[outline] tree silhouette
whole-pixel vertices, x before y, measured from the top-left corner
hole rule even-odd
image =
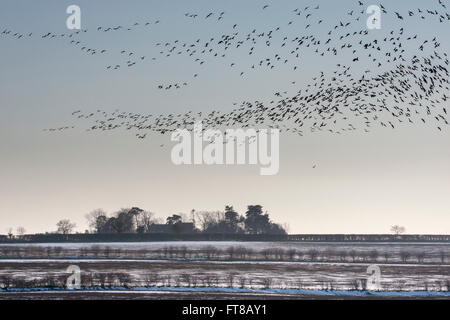
[[[392,231],[395,235],[399,235],[405,232],[405,227],[398,225],[393,225],[391,228],[391,233]]]
[[[182,217],[179,215],[174,214],[174,215],[171,216],[166,219],[166,224],[171,225],[175,225],[179,223],[182,223]]]
[[[269,218],[267,214],[264,215],[262,211],[262,206],[258,205],[249,205],[246,213],[245,224],[246,231],[251,234],[261,234],[267,227],[269,223]]]
[[[62,220],[61,220],[56,224],[57,228],[57,232],[66,235],[72,233],[73,229],[77,226],[68,219],[64,219]]]

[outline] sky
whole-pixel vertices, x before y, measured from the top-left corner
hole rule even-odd
[[[154,44],[176,41],[191,42],[233,32],[233,25],[238,24],[237,30],[243,35],[255,29],[266,31],[279,25],[285,35],[325,34],[329,27],[348,18],[348,11],[359,9],[356,1],[258,1],[254,0],[200,1],[136,1],[60,1],[2,0],[0,4],[0,33],[5,29],[34,36],[20,39],[0,35],[0,234],[20,226],[31,232],[55,231],[57,222],[64,217],[74,221],[81,232],[87,228],[86,214],[99,207],[111,213],[121,208],[136,206],[154,212],[160,217],[192,211],[221,210],[228,204],[244,215],[247,205],[261,204],[274,221],[289,225],[289,233],[389,233],[393,224],[405,225],[407,233],[450,234],[450,137],[448,127],[439,132],[433,124],[399,126],[394,130],[376,127],[369,133],[358,131],[337,135],[322,133],[307,133],[303,136],[282,133],[280,143],[280,172],[274,176],[260,176],[258,166],[174,166],[170,157],[172,143],[169,136],[152,135],[142,141],[123,129],[104,133],[85,131],[86,123],[71,115],[72,111],[117,110],[147,114],[163,114],[187,112],[231,111],[234,102],[274,99],[274,92],[297,92],[321,72],[330,73],[338,63],[350,64],[348,55],[324,58],[306,50],[298,70],[282,66],[274,71],[259,69],[240,77],[238,70],[248,70],[255,60],[244,50],[233,50],[224,60],[210,58],[201,66],[185,56],[165,58]],[[371,31],[371,37],[382,38],[391,30],[403,27],[408,34],[417,34],[424,39],[436,37],[441,41],[440,52],[448,52],[449,44],[444,25],[430,20],[408,19],[402,23],[390,16],[382,17],[382,29]],[[105,55],[88,56],[66,39],[41,39],[46,32],[66,33],[67,7],[73,3],[81,7],[81,28],[89,30],[80,41],[90,47],[108,49]],[[296,19],[292,10],[318,4],[320,8],[317,13],[324,22],[305,31],[305,19]],[[123,60],[120,50],[131,50],[146,57],[145,61],[132,68],[111,71],[105,68]],[[401,1],[384,5],[390,10],[404,13],[415,8],[438,8],[437,1]],[[180,90],[158,90],[158,84],[189,81],[189,86]],[[133,26],[131,31],[97,32],[97,26]],[[261,58],[277,54],[275,45],[270,48],[258,47],[256,51]],[[363,62],[352,65],[352,73],[362,74],[371,64]],[[51,134],[42,129],[69,125],[76,128]],[[417,47],[404,45],[408,56],[418,54]],[[366,30],[364,19],[355,30]],[[204,19],[209,12],[215,12],[215,19]],[[186,17],[184,13],[197,13],[196,19]],[[364,1],[363,8],[380,2]],[[146,21],[153,22],[148,29],[141,25]],[[223,11],[223,21],[217,21],[217,15]]]

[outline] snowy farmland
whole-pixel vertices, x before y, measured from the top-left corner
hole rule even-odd
[[[28,244],[6,244],[0,245],[0,257],[13,257],[15,253],[20,253],[24,256],[36,257],[57,255],[59,258],[64,253],[78,257],[102,256],[107,258],[111,256],[122,257],[161,258],[186,258],[186,256],[202,258],[208,255],[223,259],[230,258],[230,253],[241,251],[247,258],[268,260],[277,254],[276,260],[283,260],[283,256],[301,256],[306,260],[308,255],[312,253],[316,255],[313,260],[323,261],[338,260],[342,262],[349,260],[356,263],[358,260],[367,261],[370,257],[372,262],[386,262],[397,263],[416,262],[439,263],[443,264],[450,259],[450,243],[405,243],[395,242],[389,243],[347,242],[343,243],[329,242],[249,242],[227,241],[172,241],[170,242],[136,242],[114,243],[50,243]]]
[[[310,243],[288,242],[150,242],[146,243],[75,243],[53,244],[13,244],[0,246],[0,299],[10,292],[41,290],[64,290],[68,276],[67,266],[74,265],[80,268],[81,289],[88,291],[100,290],[185,292],[185,290],[207,292],[212,291],[225,294],[236,293],[280,294],[288,296],[345,292],[355,295],[367,292],[373,274],[368,271],[369,266],[377,265],[380,271],[377,291],[412,295],[423,294],[431,296],[448,297],[450,289],[450,249],[448,244],[412,243]]]

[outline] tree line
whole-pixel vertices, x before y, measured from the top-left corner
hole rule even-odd
[[[185,214],[174,214],[166,218],[165,221],[158,218],[153,212],[147,211],[137,207],[122,209],[110,215],[100,209],[94,210],[86,216],[90,228],[89,233],[104,234],[141,233],[158,233],[158,231],[164,233],[170,232],[177,233],[208,233],[235,234],[268,234],[283,235],[287,234],[286,228],[272,221],[268,213],[263,211],[262,205],[249,205],[244,215],[239,214],[232,206],[226,206],[224,211],[198,211],[192,210],[189,216]],[[73,230],[74,225],[72,223],[72,230],[58,228],[59,233],[68,234]],[[67,220],[63,225],[67,227]]]

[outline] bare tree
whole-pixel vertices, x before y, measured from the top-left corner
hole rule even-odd
[[[103,251],[104,253],[105,258],[109,258],[111,252],[111,248],[107,246],[106,246]]]
[[[235,252],[237,257],[239,257],[239,259],[246,259],[247,256],[249,251],[248,249],[242,246],[239,246],[238,248],[237,246]]]
[[[63,248],[61,247],[56,246],[55,248],[54,246],[54,253],[56,256],[60,256],[62,252]]]
[[[121,286],[127,288],[131,285],[132,280],[130,275],[127,273],[118,273],[116,276],[120,287]]]
[[[272,255],[272,250],[268,249],[263,249],[261,252],[261,253],[264,257],[265,260],[269,260],[271,253]]]
[[[346,261],[347,253],[346,251],[342,250],[341,252],[340,250],[338,254],[341,262],[345,262]]]
[[[146,211],[142,211],[137,218],[137,232],[140,233],[144,233],[148,232],[152,224],[158,223],[156,221],[155,214],[152,212]]]
[[[13,232],[13,228],[7,228],[7,234],[9,239],[12,239],[14,235]]]
[[[84,279],[84,285],[87,287],[94,287],[96,283],[95,281],[96,277],[96,275],[94,273],[90,272],[91,273],[87,273],[81,278]]]
[[[3,289],[7,289],[11,287],[12,283],[12,277],[11,277],[8,275],[4,275],[0,277],[1,288]]]
[[[444,264],[446,259],[446,255],[447,255],[445,251],[443,250],[442,249],[439,253],[440,259],[442,264]]]
[[[369,281],[365,278],[361,278],[363,279],[360,279],[361,289],[362,291],[366,291],[367,289],[367,281]]]
[[[246,279],[245,277],[241,277],[240,276],[239,281],[240,288],[244,288],[246,283]]]
[[[207,245],[209,246],[204,247],[203,251],[204,251],[208,260],[213,259],[217,256],[218,250],[218,249],[211,245]]]
[[[108,276],[108,274],[106,273],[101,272],[97,274],[97,278],[100,286],[103,288],[105,288],[107,282]]]
[[[359,252],[359,256],[361,257],[364,262],[366,262],[367,261],[369,257],[369,253],[364,251],[360,251],[362,252]]]
[[[57,232],[66,235],[72,233],[74,228],[76,227],[76,224],[72,223],[69,219],[65,219],[61,220],[56,224],[57,228]]]
[[[107,214],[103,209],[97,209],[85,215],[85,216],[88,221],[88,223],[90,230],[88,231],[93,232],[98,232],[99,226],[100,217],[105,217],[105,221],[106,220]]]
[[[319,251],[315,249],[311,249],[309,250],[308,250],[306,254],[310,257],[310,261],[315,261],[319,255]]]
[[[423,263],[425,258],[425,252],[421,251],[420,252],[416,252],[415,256],[416,256],[418,264],[419,263]]]
[[[145,276],[145,283],[147,287],[157,286],[159,280],[159,276],[158,273],[151,273]]]
[[[323,252],[324,260],[328,261],[332,261],[334,260],[336,256],[336,252],[333,250],[329,248],[328,248],[324,251]]]
[[[235,248],[232,246],[231,246],[226,249],[226,250],[229,256],[229,259],[232,260],[233,260],[235,251]]]
[[[217,212],[203,211],[201,212],[195,212],[196,217],[195,219],[196,223],[199,223],[200,229],[203,231],[207,230],[210,226],[217,225],[220,221],[224,220],[225,214],[224,212],[216,211]]]
[[[189,253],[189,252],[186,246],[181,246],[179,251],[180,253],[181,258],[185,259]]]
[[[262,285],[264,289],[269,289],[271,288],[273,279],[269,277],[267,277],[262,279]]]
[[[23,227],[19,226],[18,228],[17,226],[16,233],[18,236],[22,236],[26,233],[26,229]]]
[[[171,286],[171,281],[172,277],[169,273],[167,276],[166,274],[166,286],[169,287]]]
[[[279,260],[283,260],[284,259],[284,255],[285,251],[281,248],[274,248],[273,251],[275,258],[275,259]]]
[[[228,284],[230,288],[233,288],[234,284],[234,280],[236,275],[235,273],[229,273],[228,276],[227,281],[228,279]]]
[[[187,273],[183,273],[181,276],[182,283],[183,282],[184,282],[186,286],[190,287],[191,285],[191,274]]]
[[[355,250],[351,250],[349,253],[350,257],[351,257],[353,262],[354,262],[356,261],[357,253]]]
[[[380,253],[376,250],[371,250],[369,253],[369,255],[372,261],[375,262],[377,261],[379,254]]]
[[[289,260],[293,261],[297,253],[297,252],[294,248],[290,248],[292,249],[289,249],[287,253],[289,257]]]
[[[411,255],[411,253],[407,251],[402,251],[401,253],[400,251],[400,256],[403,263],[406,263]]]
[[[396,235],[398,236],[398,235],[402,234],[406,231],[405,227],[398,225],[393,225],[390,230]]]
[[[397,283],[397,287],[399,291],[403,291],[405,287],[406,283],[406,280],[400,279],[402,280],[398,280]]]

